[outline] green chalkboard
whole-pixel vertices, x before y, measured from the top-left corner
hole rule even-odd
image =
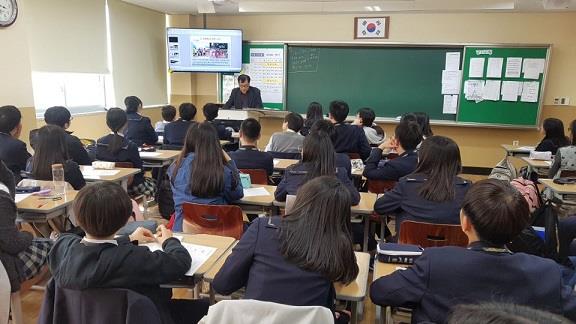
[[[464,46],[428,47],[383,47],[363,46],[341,47],[288,45],[287,62],[287,85],[286,104],[287,110],[305,113],[309,102],[318,101],[326,108],[331,100],[344,100],[349,104],[352,116],[358,108],[367,107],[374,109],[378,117],[396,117],[408,112],[422,111],[428,113],[433,120],[456,120],[456,114],[443,114],[442,75],[445,66],[446,52],[463,52]]]
[[[481,47],[466,47],[463,65],[463,81],[461,91],[458,114],[458,121],[486,124],[496,124],[518,126],[537,126],[544,85],[544,79],[546,71],[546,63],[549,47],[513,47],[483,46]],[[483,100],[478,102],[474,100],[467,100],[464,92],[466,88],[465,85],[467,80],[479,80],[488,81],[492,80],[504,82],[509,81],[532,82],[538,82],[537,97],[537,102],[523,102],[520,93],[515,101],[503,101],[501,97],[497,100]],[[509,58],[522,58],[522,63],[527,59],[540,59],[544,62],[542,71],[536,79],[528,79],[523,72],[517,77],[506,77],[506,69]],[[503,63],[500,77],[489,78],[487,74],[489,58],[503,58]],[[469,73],[472,59],[484,59],[484,70],[481,77],[470,77]]]

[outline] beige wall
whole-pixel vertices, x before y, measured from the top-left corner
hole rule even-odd
[[[543,118],[552,116],[560,118],[567,124],[576,117],[576,55],[576,13],[482,13],[420,14],[391,14],[389,42],[429,43],[504,43],[549,44],[553,45],[542,113]],[[207,28],[241,28],[244,32],[244,39],[254,41],[353,41],[353,19],[355,15],[349,14],[339,15],[252,15],[230,16],[209,16],[207,23]],[[435,126],[434,130],[436,134],[452,137],[460,145],[465,166],[491,167],[503,157],[504,153],[499,144],[511,142],[518,139],[522,145],[535,144],[540,140],[540,134],[535,130],[524,130],[454,127],[443,127]],[[192,87],[196,82],[196,95],[202,94],[211,99],[216,99],[216,75],[192,78]],[[268,135],[279,127],[279,123],[271,120],[263,120],[263,143]],[[569,96],[574,106],[566,107],[551,106],[554,97]],[[393,125],[383,125],[388,134],[393,132]]]

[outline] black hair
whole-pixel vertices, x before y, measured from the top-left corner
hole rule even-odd
[[[301,115],[293,112],[289,112],[285,117],[283,121],[288,123],[287,127],[295,132],[299,132],[302,127],[304,123],[304,121]]]
[[[261,126],[257,119],[251,118],[246,118],[241,124],[240,131],[244,137],[246,137],[248,140],[255,141],[260,137],[261,130]]]
[[[311,102],[308,107],[306,115],[306,120],[311,120],[313,121],[320,120],[324,119],[323,114],[323,109],[321,104],[317,102]]]
[[[572,145],[576,145],[576,119],[572,121],[570,125],[571,139],[571,141]]]
[[[315,133],[324,133],[329,136],[333,144],[336,143],[337,139],[337,133],[334,124],[327,120],[321,119],[323,120],[318,120],[313,124],[312,125],[310,129],[310,134]]]
[[[569,145],[569,141],[565,134],[563,122],[559,119],[555,118],[546,118],[543,123],[543,128],[545,132],[545,138],[543,139],[551,140],[557,147],[561,147]]]
[[[179,114],[181,119],[186,121],[190,121],[193,120],[196,114],[197,110],[195,106],[191,103],[182,103],[179,107]]]
[[[406,113],[401,117],[400,122],[414,122],[418,123],[418,119],[416,115],[413,113]]]
[[[70,159],[66,143],[66,133],[62,127],[54,125],[45,125],[38,130],[38,135],[35,144],[35,150],[32,162],[32,174],[35,180],[52,180],[52,164],[63,164]]]
[[[370,108],[367,107],[359,109],[357,113],[360,118],[362,121],[362,126],[368,127],[372,127],[373,124],[376,116],[374,111]]]
[[[250,82],[251,81],[250,76],[249,76],[245,74],[242,74],[238,76],[238,83]]]
[[[418,145],[422,140],[422,134],[419,125],[415,122],[401,122],[396,126],[395,135],[400,144],[405,151],[411,151],[416,149]]]
[[[126,112],[129,113],[134,113],[138,112],[138,110],[143,103],[142,102],[138,97],[134,96],[127,96],[124,101],[126,108]]]
[[[12,171],[6,166],[2,160],[0,160],[0,183],[4,184],[8,189],[9,191],[10,196],[11,196],[13,200],[15,196],[15,189],[16,185],[14,175]]]
[[[14,130],[20,123],[22,118],[21,113],[15,106],[4,106],[0,107],[0,132],[3,133],[8,134]]]
[[[123,137],[118,134],[127,123],[127,115],[125,111],[119,108],[111,108],[107,111],[106,118],[106,123],[109,128],[113,133],[112,139],[108,147],[108,151],[114,154],[121,150],[124,141]]]
[[[443,136],[432,136],[423,141],[418,154],[418,164],[414,174],[421,174],[427,177],[427,181],[423,183],[419,190],[420,196],[429,201],[440,202],[450,201],[454,199],[455,195],[455,191],[454,178],[461,172],[462,166],[460,152],[458,145],[451,139]]]
[[[62,106],[55,106],[47,109],[44,114],[44,119],[46,123],[50,125],[55,125],[64,128],[65,124],[70,123],[71,118],[71,114],[69,110]]]
[[[470,220],[479,239],[488,243],[501,246],[506,244],[516,238],[529,223],[530,215],[528,203],[519,191],[513,187],[510,183],[494,179],[485,179],[477,182],[469,189],[465,196],[462,206],[462,211]]]
[[[289,262],[295,264],[303,270],[318,273],[332,282],[350,283],[357,277],[359,270],[356,262],[351,235],[350,210],[351,198],[347,188],[335,177],[322,176],[314,179],[300,187],[292,210],[282,220],[279,227],[279,242],[281,255]]]
[[[305,137],[303,144],[302,159],[302,163],[306,164],[309,166],[305,177],[303,183],[314,178],[321,176],[333,176],[336,174],[335,157],[335,151],[331,140],[327,134],[322,132],[314,132]]]
[[[433,136],[433,134],[432,130],[430,126],[430,119],[428,114],[424,112],[415,112],[414,115],[416,118],[417,123],[420,125],[423,136],[428,137]]]
[[[455,306],[447,322],[449,324],[484,324],[488,323],[493,324],[571,324],[573,322],[559,315],[545,311],[522,305],[497,302],[488,303],[464,305],[463,304]]]
[[[208,103],[203,106],[203,113],[207,121],[211,121],[218,117],[218,114],[220,107],[218,104],[212,103]]]
[[[163,106],[161,111],[163,120],[166,121],[170,122],[174,120],[176,115],[176,110],[174,106],[170,105],[166,105],[164,106]]]
[[[333,119],[338,123],[344,122],[347,117],[349,112],[349,107],[347,103],[343,101],[332,101],[329,106],[329,111]]]
[[[97,182],[81,189],[74,201],[73,209],[79,226],[88,234],[97,238],[104,238],[114,234],[125,225],[132,214],[132,203],[126,191],[118,184],[111,182]]]

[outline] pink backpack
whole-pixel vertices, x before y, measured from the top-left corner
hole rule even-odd
[[[540,207],[541,203],[541,199],[539,194],[538,189],[535,184],[531,181],[520,177],[515,179],[511,180],[511,185],[515,187],[523,196],[526,200],[528,204],[530,209],[530,214],[535,210]]]

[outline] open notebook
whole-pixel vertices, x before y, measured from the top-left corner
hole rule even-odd
[[[210,257],[217,249],[213,247],[204,246],[195,244],[182,242],[182,244],[188,251],[192,259],[192,263],[190,268],[186,274],[186,276],[193,276],[196,272]],[[148,243],[146,244],[141,244],[141,246],[145,246],[149,248],[151,252],[162,250],[161,244],[157,243]]]

